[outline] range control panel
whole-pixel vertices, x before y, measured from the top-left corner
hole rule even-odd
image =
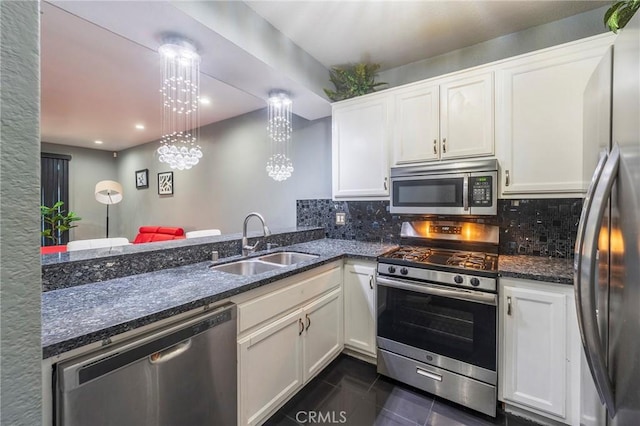
[[[440,234],[458,234],[458,235],[462,233],[462,226],[442,225],[433,225],[429,226],[429,233]]]
[[[493,176],[477,176],[475,177],[470,177],[469,179],[470,193],[469,191],[470,198],[469,202],[471,207],[487,207],[493,204],[492,196],[493,180]]]

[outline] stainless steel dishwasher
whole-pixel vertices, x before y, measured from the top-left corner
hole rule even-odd
[[[71,426],[105,425],[122,426],[175,426],[236,425],[237,402],[236,333],[236,305],[225,304],[204,314],[104,350],[58,364],[57,369],[56,416],[58,425]]]

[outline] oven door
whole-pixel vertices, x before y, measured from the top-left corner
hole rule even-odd
[[[497,298],[495,294],[463,289],[457,289],[434,284],[420,283],[378,276],[377,281],[377,341],[380,348],[489,383],[496,384],[497,346]]]
[[[468,191],[468,173],[448,174],[423,176],[391,177],[391,195],[390,212],[398,214],[433,214],[452,215],[469,214]]]

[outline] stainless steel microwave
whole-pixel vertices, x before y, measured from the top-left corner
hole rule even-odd
[[[490,160],[481,160],[450,162],[443,162],[425,165],[391,168],[391,191],[390,212],[396,214],[443,215],[497,215],[497,180],[498,162],[494,159]]]

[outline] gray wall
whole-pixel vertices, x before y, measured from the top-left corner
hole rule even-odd
[[[125,195],[124,199],[116,208],[120,216],[118,234],[133,239],[140,225],[180,226],[188,230],[218,228],[224,233],[241,232],[243,219],[248,212],[257,211],[263,214],[271,228],[291,227],[296,225],[296,200],[304,198],[326,198],[331,196],[331,118],[307,121],[298,117],[294,120],[293,146],[291,154],[295,170],[291,178],[283,182],[275,182],[266,174],[265,167],[270,148],[266,135],[266,108],[201,128],[201,145],[204,156],[200,163],[190,170],[180,171],[174,170],[174,196],[161,196],[157,195],[157,172],[172,171],[168,166],[160,163],[155,152],[159,144],[154,142],[123,151],[119,154],[118,171]],[[134,178],[135,170],[149,169],[150,188],[136,190]],[[250,229],[258,229],[253,222]]]
[[[104,238],[106,229],[106,205],[96,202],[94,194],[95,184],[102,180],[117,180],[118,176],[117,169],[117,160],[110,151],[99,150],[47,143],[43,142],[41,146],[42,152],[71,155],[72,159],[69,164],[69,205],[66,211],[74,211],[83,219],[75,224],[79,225],[70,231],[70,240]],[[119,205],[112,205],[110,209],[110,231],[117,229],[117,216],[111,213],[118,210]],[[111,236],[117,236],[110,232]]]
[[[41,326],[41,278],[39,244],[39,191],[40,183],[39,148],[40,144],[39,113],[39,2],[13,2],[1,1],[0,7],[0,253],[0,425],[37,425],[42,423]]]
[[[438,56],[388,70],[380,72],[377,80],[388,83],[390,87],[396,86],[429,78],[499,60],[583,38],[595,35],[608,31],[603,24],[603,17],[608,6],[597,9],[500,37],[465,48],[446,53]]]

